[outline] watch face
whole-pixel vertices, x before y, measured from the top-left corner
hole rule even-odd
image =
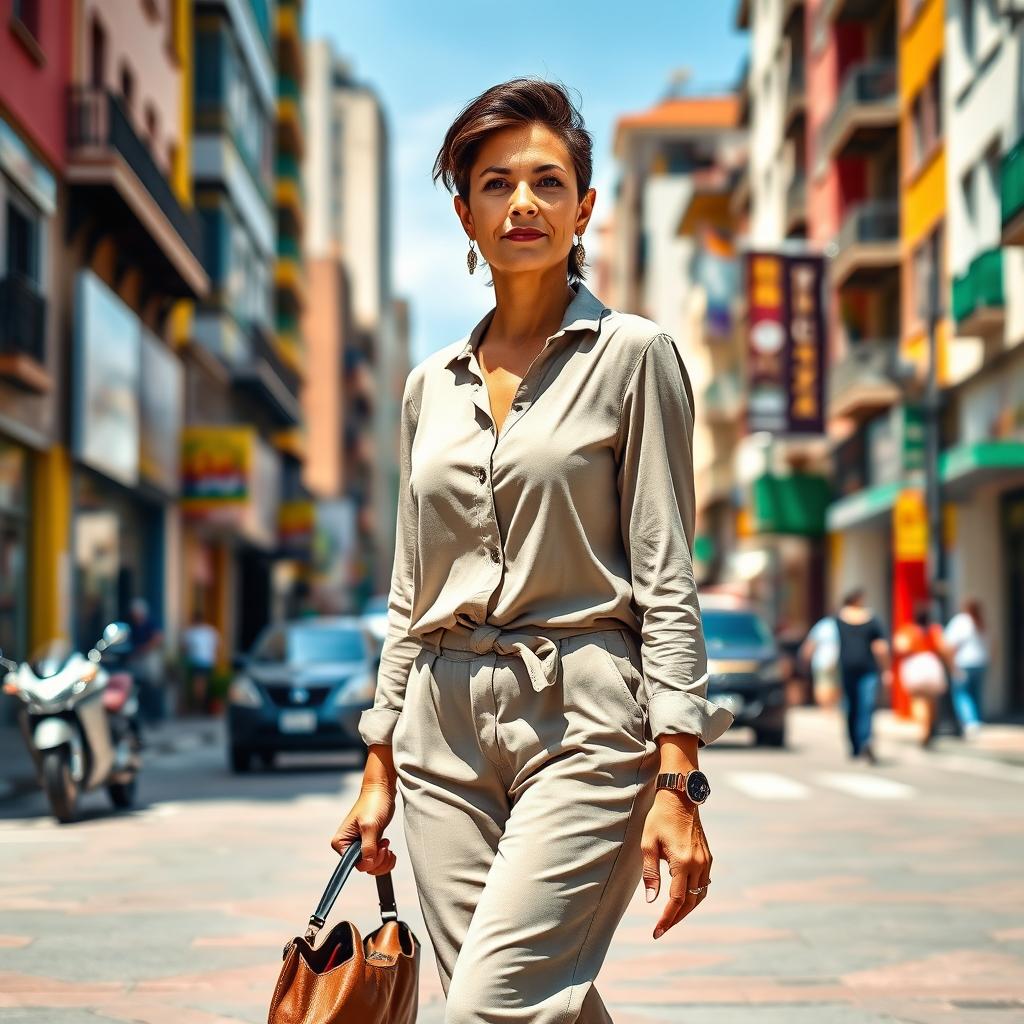
[[[690,800],[695,803],[701,803],[705,801],[710,794],[710,784],[706,774],[699,770],[694,770],[688,773],[686,781],[686,793]]]

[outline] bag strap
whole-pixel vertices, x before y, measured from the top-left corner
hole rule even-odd
[[[361,843],[356,839],[345,849],[309,922],[305,937],[312,944],[324,925],[342,888],[355,865],[362,857]],[[398,917],[391,872],[375,876],[378,893],[382,921],[397,920]]]

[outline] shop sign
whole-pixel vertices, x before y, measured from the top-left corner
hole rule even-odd
[[[131,309],[91,272],[79,271],[76,281],[74,329],[74,447],[77,457],[89,466],[127,486],[136,487],[139,477],[140,431],[139,397],[141,365],[141,324]]]
[[[159,338],[144,328],[142,334],[140,400],[140,474],[170,497],[179,493],[181,477],[180,461],[184,376],[181,361]]]
[[[312,551],[314,534],[316,523],[316,504],[309,500],[292,500],[281,502],[278,523],[279,545],[281,552],[299,557],[308,555]]]
[[[893,551],[895,562],[922,562],[926,560],[928,547],[928,519],[924,495],[918,488],[904,490],[897,496],[893,511]]]
[[[51,217],[56,209],[56,182],[54,177],[49,171],[32,153],[28,147],[6,121],[0,116],[0,168],[10,176],[44,214]]]
[[[279,485],[279,464],[273,451],[261,441],[255,428],[248,426],[193,426],[183,430],[181,504],[183,514],[190,522],[203,523],[235,531],[251,543],[268,548],[276,546]]]
[[[748,423],[750,431],[766,431],[777,434],[821,434],[824,429],[824,389],[826,340],[823,301],[823,259],[815,254],[791,255],[768,252],[746,253],[746,281],[748,304]]]

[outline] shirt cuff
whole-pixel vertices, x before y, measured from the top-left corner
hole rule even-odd
[[[392,744],[392,735],[402,712],[382,707],[380,708],[368,708],[361,713],[358,725],[358,730],[360,735],[367,747],[373,744]]]
[[[733,723],[734,717],[730,711],[698,695],[675,690],[666,690],[653,694],[648,701],[647,713],[653,739],[663,734],[690,734],[698,736],[698,748],[713,742],[726,732]]]

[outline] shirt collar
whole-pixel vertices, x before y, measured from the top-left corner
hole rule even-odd
[[[567,306],[560,325],[552,339],[565,332],[572,331],[598,330],[602,316],[607,308],[580,280],[574,287],[577,293]],[[468,358],[477,348],[487,327],[493,318],[497,307],[492,307],[481,319],[464,339],[460,349],[447,361],[446,366],[450,366],[457,361]]]

